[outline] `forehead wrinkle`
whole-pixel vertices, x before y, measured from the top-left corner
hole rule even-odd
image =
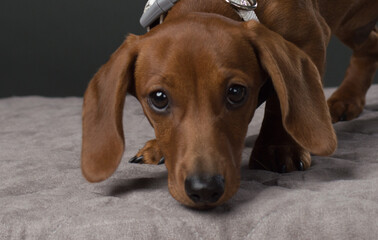
[[[151,79],[154,83],[158,83],[163,85],[169,88],[174,88],[178,87],[177,85],[177,81],[175,81],[175,77],[172,74],[166,73],[162,71],[157,70],[153,70],[151,71],[150,71],[146,74],[148,79]]]

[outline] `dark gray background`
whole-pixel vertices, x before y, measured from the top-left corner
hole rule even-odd
[[[31,95],[56,96],[81,96],[90,79],[100,66],[106,62],[112,52],[121,44],[128,33],[144,34],[145,30],[140,27],[139,20],[146,0],[33,0],[0,0],[0,97]],[[328,49],[327,66],[325,81],[325,86],[336,86],[341,82],[351,54],[350,50],[339,43],[337,39],[333,39]],[[378,82],[377,76],[374,82]]]

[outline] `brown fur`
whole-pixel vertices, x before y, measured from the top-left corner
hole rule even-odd
[[[301,161],[305,170],[311,165],[310,152],[319,155],[330,155],[336,149],[336,137],[331,124],[343,118],[349,120],[359,115],[365,103],[365,96],[377,67],[378,41],[375,25],[378,15],[378,1],[338,1],[310,0],[300,1],[278,0],[258,0],[257,14],[262,24],[253,21],[242,22],[231,6],[221,0],[180,0],[169,13],[164,23],[143,36],[130,36],[97,73],[90,83],[84,97],[83,120],[82,170],[85,177],[92,182],[102,181],[112,175],[120,162],[124,149],[124,140],[122,124],[122,114],[126,92],[135,95],[141,103],[145,113],[155,131],[156,139],[150,141],[136,155],[144,155],[143,163],[157,164],[163,155],[168,172],[169,189],[173,197],[185,205],[196,207],[204,207],[191,201],[185,193],[184,184],[185,178],[193,173],[220,174],[225,178],[225,193],[213,206],[222,204],[235,194],[240,183],[240,165],[245,136],[256,107],[260,90],[265,83],[271,80],[275,91],[268,94],[263,124],[250,159],[250,167],[278,171],[284,164],[287,171],[297,170]],[[326,47],[332,31],[354,51],[344,82],[328,101],[328,107],[322,89],[321,77],[324,71]],[[225,99],[226,88],[234,83],[247,86],[247,102],[235,109],[227,109]],[[150,93],[157,90],[165,90],[171,100],[169,113],[156,113],[148,104],[147,100]]]

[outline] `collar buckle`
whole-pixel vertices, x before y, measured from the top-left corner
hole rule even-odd
[[[140,20],[140,24],[145,28],[149,27],[153,22],[160,18],[161,15],[165,15],[174,5],[178,0],[148,0],[148,1],[145,7],[144,12]]]

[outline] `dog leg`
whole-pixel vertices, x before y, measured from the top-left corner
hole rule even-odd
[[[363,110],[365,103],[365,97],[368,90],[372,83],[378,64],[378,34],[376,29],[371,32],[366,41],[359,45],[344,41],[348,46],[352,47],[354,51],[344,79],[340,86],[332,95],[328,100],[328,104],[333,122],[349,120],[356,118]]]
[[[258,139],[257,139],[250,158],[249,167],[252,169],[261,169],[278,172],[288,172],[298,170],[304,170],[310,167],[311,163],[311,158],[310,153],[297,144],[289,134],[285,130],[282,124],[280,106],[276,94],[274,94],[267,100],[264,118]]]
[[[165,159],[164,158],[157,143],[156,138],[152,140],[148,141],[143,148],[139,150],[137,154],[132,158],[128,161],[131,163],[152,164],[157,165],[164,164]]]

